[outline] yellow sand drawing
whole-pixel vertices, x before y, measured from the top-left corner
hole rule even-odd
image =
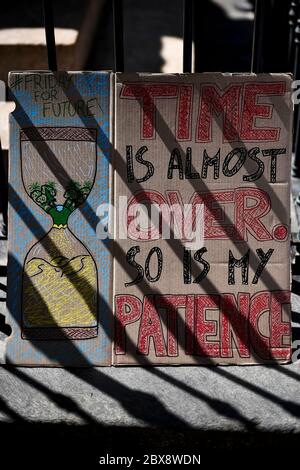
[[[41,258],[33,258],[25,264],[25,272],[23,288],[23,299],[25,299],[23,306],[24,319],[27,326],[37,327],[46,326],[70,327],[71,326],[93,326],[97,325],[96,313],[97,311],[97,296],[96,292],[97,280],[97,275],[94,262],[91,256],[87,255],[81,255],[70,259],[63,256],[59,256],[51,260],[51,263]]]

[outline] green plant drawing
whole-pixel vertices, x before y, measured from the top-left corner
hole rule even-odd
[[[42,185],[36,181],[29,186],[29,195],[43,210],[51,215],[53,220],[53,223],[57,225],[66,225],[70,214],[84,202],[88,196],[92,188],[92,182],[88,180],[82,184],[71,179],[66,186],[64,194],[65,201],[63,205],[57,204],[56,197],[57,192],[56,187],[56,183],[52,181],[49,181]]]

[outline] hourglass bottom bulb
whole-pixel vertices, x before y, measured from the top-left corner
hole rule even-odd
[[[45,238],[32,247],[25,261],[23,277],[23,320],[22,339],[85,339],[97,336],[97,275],[95,263],[91,255],[76,237],[72,234],[68,228],[52,228]]]

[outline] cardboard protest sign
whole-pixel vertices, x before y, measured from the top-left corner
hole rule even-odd
[[[114,202],[117,212],[115,217],[114,308],[115,319],[114,364],[192,364],[197,363],[242,364],[289,361],[290,356],[290,318],[289,229],[291,130],[292,109],[291,92],[291,78],[287,75],[186,74],[179,75],[117,74],[116,82],[115,185]]]
[[[109,203],[111,198],[110,149],[111,126],[110,121],[111,73],[21,72],[12,72],[9,77],[10,99],[16,102],[16,108],[10,117],[9,208],[8,321],[12,327],[12,335],[8,338],[6,348],[6,362],[25,365],[102,365],[111,363],[112,312],[110,311],[112,283],[112,259],[108,245],[98,240],[96,234],[98,219],[96,213],[99,205]]]

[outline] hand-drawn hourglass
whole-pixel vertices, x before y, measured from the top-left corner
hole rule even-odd
[[[34,127],[20,130],[22,179],[26,192],[34,202],[52,218],[53,226],[45,236],[32,246],[24,261],[22,293],[22,339],[52,340],[57,339],[85,339],[97,336],[98,329],[97,310],[98,283],[96,265],[90,252],[68,227],[69,216],[86,200],[93,186],[96,172],[96,129],[65,127]]]

